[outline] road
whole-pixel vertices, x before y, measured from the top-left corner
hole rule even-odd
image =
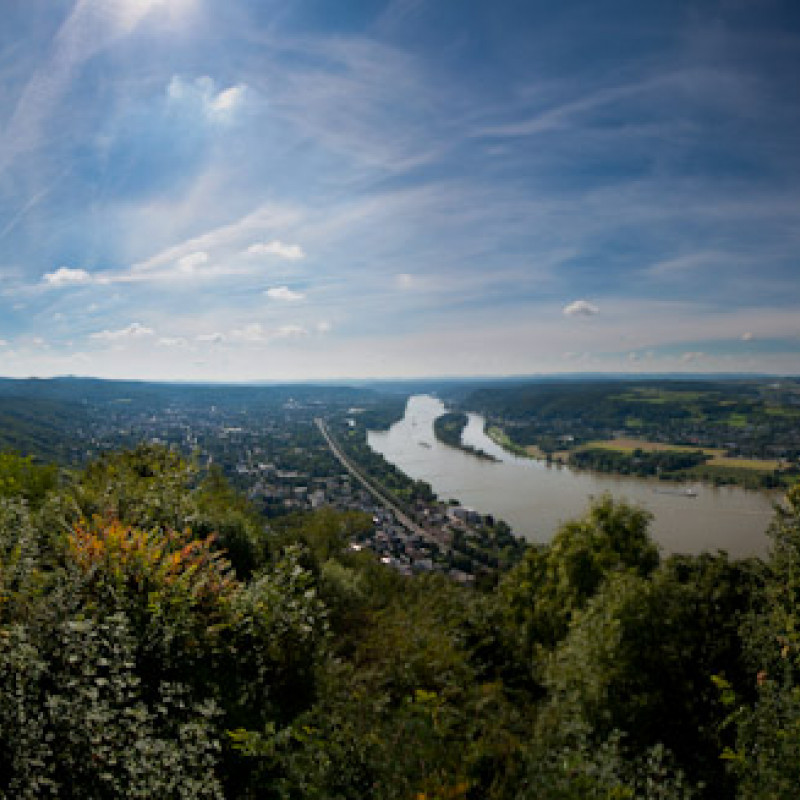
[[[446,547],[427,531],[411,519],[390,499],[373,485],[360,470],[342,451],[337,443],[328,430],[324,420],[320,418],[315,418],[315,422],[328,445],[334,455],[351,475],[385,507],[392,511],[397,521],[408,530],[445,550]]]

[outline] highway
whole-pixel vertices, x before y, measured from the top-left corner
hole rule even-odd
[[[323,419],[315,417],[315,423],[326,441],[333,454],[353,477],[357,479],[368,492],[385,507],[392,511],[397,521],[408,530],[435,544],[444,551],[448,549],[427,531],[411,519],[390,499],[382,492],[377,489],[373,484],[349,458],[343,453],[338,444],[329,432]]]

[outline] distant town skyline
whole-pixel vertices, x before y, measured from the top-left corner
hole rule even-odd
[[[626,0],[385,1],[5,0],[0,18],[0,376],[76,375],[153,380],[240,382],[597,372],[800,374],[800,9],[790,0],[720,0],[637,3]]]

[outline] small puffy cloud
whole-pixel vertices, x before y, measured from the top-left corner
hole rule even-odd
[[[210,99],[210,108],[213,113],[220,114],[231,112],[234,109],[242,102],[245,92],[245,87],[242,85],[236,85],[221,91]]]
[[[247,342],[261,342],[265,341],[269,338],[268,331],[259,323],[250,323],[239,329],[236,329],[230,332],[229,337],[231,340]]]
[[[572,302],[563,308],[563,315],[571,317],[591,317],[599,314],[599,308],[595,305],[583,299],[579,299]]]
[[[77,285],[90,283],[93,279],[90,273],[82,269],[74,269],[62,266],[53,272],[45,274],[43,277],[44,282],[51,286]]]
[[[304,293],[294,291],[285,285],[268,289],[265,293],[270,299],[281,301],[291,302],[303,300],[305,297]]]
[[[280,327],[276,332],[276,336],[279,338],[288,338],[308,335],[307,329],[299,325],[288,324]]]
[[[105,330],[91,334],[90,338],[109,341],[117,341],[129,339],[136,339],[153,335],[155,331],[137,322],[134,322],[124,328],[116,330]]]
[[[701,351],[691,351],[687,352],[684,352],[681,357],[681,361],[688,363],[694,362],[701,359],[705,357],[705,353]]]
[[[4,347],[8,346],[8,341],[4,339],[0,339],[0,347]]]
[[[189,90],[189,86],[183,79],[176,75],[173,75],[166,89],[167,97],[171,100],[179,100],[184,98],[187,94]]]
[[[170,101],[176,103],[190,103],[200,107],[205,115],[210,119],[221,121],[229,118],[242,103],[247,89],[244,85],[236,85],[221,90],[217,89],[216,83],[210,76],[201,76],[192,81],[187,81],[177,75],[172,77],[166,89],[167,96]]]
[[[174,347],[186,347],[188,343],[186,339],[182,337],[162,337],[157,341],[157,345],[161,347],[171,348]]]
[[[260,323],[249,323],[241,328],[231,331],[227,338],[233,341],[238,341],[248,343],[266,343],[274,339],[298,337],[307,335],[308,331],[303,327],[299,325],[291,324],[284,325],[276,329],[270,329],[266,328]]]
[[[754,336],[752,332],[746,332],[742,334],[741,339],[743,341],[749,341],[753,340]]]
[[[182,257],[177,263],[177,267],[179,271],[186,274],[190,274],[196,271],[197,268],[208,262],[209,258],[208,254],[203,251],[198,251]]]
[[[225,339],[224,333],[216,332],[211,333],[196,335],[196,341],[203,343],[207,343],[218,344],[222,343]]]
[[[256,243],[247,248],[247,254],[254,256],[269,256],[274,255],[289,260],[299,260],[305,258],[305,253],[300,245],[294,244],[286,244],[278,240],[274,240],[267,243]]]
[[[332,329],[332,325],[329,321],[322,320],[317,323],[315,327],[317,332],[321,334],[329,333]]]

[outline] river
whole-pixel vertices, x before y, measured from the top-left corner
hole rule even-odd
[[[433,432],[433,420],[447,410],[441,401],[429,395],[415,395],[409,399],[404,418],[386,431],[369,431],[368,444],[409,476],[429,482],[441,499],[457,498],[462,504],[506,520],[516,534],[535,542],[548,542],[561,522],[581,515],[591,497],[607,492],[643,506],[655,515],[650,531],[665,553],[696,553],[725,549],[731,556],[764,555],[769,544],[765,532],[771,518],[774,496],[733,487],[716,488],[702,484],[690,484],[697,492],[696,498],[678,494],[685,486],[668,482],[578,471],[512,455],[491,441],[485,433],[483,417],[471,413],[462,440],[500,459],[496,462],[482,460],[437,441]]]

